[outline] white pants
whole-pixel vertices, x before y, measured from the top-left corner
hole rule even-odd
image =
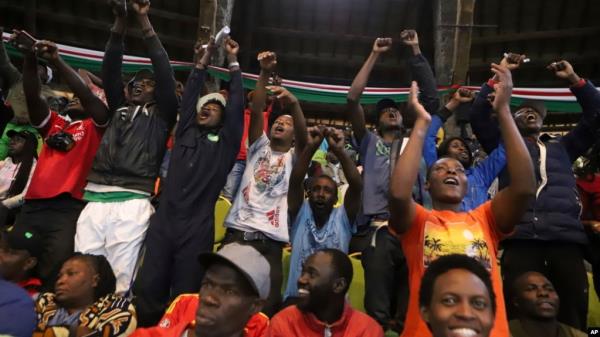
[[[78,218],[75,239],[75,251],[88,254],[103,255],[107,258],[115,274],[117,281],[116,290],[117,294],[124,294],[129,288],[142,243],[149,224],[149,218],[155,212],[153,207],[148,199],[135,199],[121,202],[88,202]]]

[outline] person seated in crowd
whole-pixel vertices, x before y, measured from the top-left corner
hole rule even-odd
[[[560,300],[554,287],[550,281],[543,275],[537,272],[526,272],[517,278],[509,291],[513,294],[513,304],[518,314],[516,319],[510,321],[510,332],[513,337],[535,337],[539,336],[556,337],[584,337],[588,336],[586,333],[561,323],[556,319],[560,308]]]
[[[417,99],[418,88],[415,81],[411,86],[409,105],[416,112],[416,121],[405,149],[394,169],[390,185],[390,226],[399,235],[408,264],[411,289],[418,289],[424,270],[435,260],[441,256],[456,253],[464,254],[474,257],[491,272],[494,292],[499,298],[494,327],[491,333],[493,337],[508,337],[508,326],[505,313],[500,274],[496,261],[499,240],[514,232],[515,222],[525,213],[527,201],[535,194],[535,179],[531,159],[511,115],[509,104],[512,91],[512,78],[508,68],[492,63],[492,71],[498,75],[499,80],[495,87],[496,95],[493,106],[500,124],[507,155],[507,165],[512,178],[509,186],[497,193],[493,199],[468,212],[459,211],[469,185],[461,162],[453,158],[440,158],[429,168],[426,186],[432,198],[434,210],[428,211],[412,199],[412,187],[418,174],[419,162],[431,117]],[[401,336],[432,336],[419,314],[418,295],[411,291],[405,326]]]
[[[135,310],[130,301],[115,294],[116,280],[112,269],[105,256],[75,253],[63,264],[54,288],[54,292],[42,293],[34,304],[38,319],[34,336],[88,336],[105,337],[128,336],[136,329],[136,319]]]
[[[139,328],[130,337],[228,337],[232,336],[261,337],[265,335],[269,322],[268,317],[260,312],[263,305],[269,294],[270,284],[269,273],[269,263],[257,250],[250,246],[233,243],[225,246],[216,253],[204,253],[198,259],[206,269],[198,294],[180,294],[171,304],[157,326],[149,328]]]
[[[404,321],[409,291],[408,286],[406,261],[398,239],[388,231],[387,224],[389,217],[388,197],[390,170],[395,164],[406,137],[403,122],[403,116],[398,105],[391,99],[382,99],[376,104],[377,122],[377,132],[367,131],[364,111],[360,103],[360,98],[367,84],[369,76],[379,56],[392,48],[392,38],[379,38],[374,41],[372,51],[352,83],[347,98],[348,118],[351,122],[363,169],[364,188],[362,202],[362,214],[357,221],[357,229],[364,240],[354,240],[354,244],[362,246],[361,262],[365,270],[365,306],[367,313],[376,319],[386,330],[390,329],[400,332]],[[429,63],[420,50],[418,34],[413,30],[405,30],[400,33],[403,44],[411,48],[411,55],[407,62],[411,73],[422,89],[420,97],[426,109],[432,113],[438,110],[439,102],[436,82]],[[421,163],[421,173],[414,187],[414,196],[418,202],[430,208],[430,199],[424,188],[426,164],[420,157],[417,161]]]
[[[288,195],[288,212],[291,223],[291,232],[290,236],[292,247],[289,277],[284,297],[288,300],[298,296],[297,281],[302,271],[302,266],[306,258],[318,250],[325,248],[332,248],[337,249],[347,254],[351,237],[355,230],[354,224],[361,200],[362,180],[353,161],[345,152],[344,131],[316,126],[308,129],[308,142],[304,151],[300,154],[291,174]],[[303,181],[314,153],[325,138],[330,149],[340,161],[349,183],[343,205],[334,208],[338,198],[337,185],[330,176],[324,175],[314,177],[311,181],[307,200],[304,196]]]
[[[271,288],[269,298],[263,311],[271,317],[281,304],[282,270],[282,250],[284,245],[289,242],[288,213],[287,197],[289,180],[296,154],[301,153],[304,149],[307,137],[304,116],[297,98],[283,87],[273,86],[265,87],[270,75],[277,63],[276,54],[268,51],[258,54],[261,70],[253,96],[252,109],[248,139],[249,144],[246,167],[239,191],[224,223],[227,230],[224,240],[225,244],[235,242],[252,245],[267,258],[271,267]],[[276,99],[289,109],[289,114],[283,114],[274,121],[268,138],[264,131],[264,114],[267,89]]]
[[[36,325],[36,315],[34,309],[34,304],[32,299],[27,292],[14,283],[4,280],[0,277],[0,335],[4,336],[21,337],[31,337]]]
[[[149,20],[150,0],[136,0],[127,2],[123,0],[111,0],[111,4],[115,18],[105,52],[102,65],[102,81],[110,114],[110,120],[88,177],[84,198],[87,203],[78,220],[75,241],[75,250],[84,253],[105,255],[116,273],[118,293],[125,293],[130,288],[138,255],[154,210],[150,200],[164,155],[170,131],[175,123],[178,107],[174,78],[169,58]],[[127,4],[131,5],[132,13],[141,28],[143,44],[151,61],[154,72],[148,69],[139,70],[125,88],[120,74],[123,60],[125,31],[127,26]]]
[[[6,133],[10,139],[8,150],[8,156],[0,162],[0,227],[13,224],[16,214],[24,202],[26,192],[34,172],[37,161],[37,147],[38,143],[36,135],[26,130],[18,131],[10,130]]]
[[[580,220],[581,204],[572,167],[573,162],[587,151],[597,141],[597,133],[600,128],[600,94],[592,83],[581,78],[567,61],[559,61],[547,66],[557,78],[567,81],[583,111],[576,127],[558,139],[541,133],[542,125],[547,113],[542,101],[524,101],[516,110],[514,118],[534,165],[537,182],[536,187],[536,198],[527,202],[526,213],[517,221],[516,232],[502,243],[504,251],[501,261],[505,292],[509,289],[517,276],[528,271],[537,271],[542,273],[552,282],[562,302],[558,318],[560,322],[581,330],[586,329],[588,302],[588,281],[584,261],[584,246],[589,242],[584,228]],[[513,179],[514,174],[501,175],[499,181],[500,190]],[[506,296],[509,319],[515,317],[514,306],[509,305],[511,298]]]
[[[383,337],[383,331],[380,325],[373,319],[364,313],[354,310],[346,301],[346,294],[352,281],[353,269],[349,257],[343,252],[336,249],[327,248],[318,251],[311,255],[304,261],[301,274],[297,281],[298,293],[300,297],[298,304],[289,306],[272,317],[267,337],[320,337],[324,336],[339,337],[350,337],[354,336],[369,337]]]
[[[51,289],[62,264],[72,253],[77,219],[84,206],[82,199],[85,180],[90,170],[95,153],[99,146],[109,117],[107,108],[87,87],[75,71],[60,56],[56,45],[49,41],[39,41],[30,49],[21,45],[16,47],[24,53],[23,82],[31,124],[44,136],[45,141],[33,175],[25,196],[25,202],[16,219],[16,225],[29,225],[41,236],[43,250],[39,258],[38,271],[45,291]],[[46,101],[40,95],[41,82],[37,72],[36,53],[55,67],[60,75],[67,83],[75,95],[66,108],[65,113],[70,120],[49,109]],[[17,32],[13,36],[13,41],[23,32]]]
[[[41,282],[36,276],[36,271],[38,264],[39,255],[42,250],[41,242],[39,234],[24,224],[19,226],[11,226],[1,233],[0,242],[0,277],[6,280],[17,284],[22,288],[26,290],[32,298],[36,299],[39,293]]]
[[[423,275],[419,292],[419,304],[421,316],[434,337],[464,336],[477,337],[488,337],[494,324],[494,319],[497,309],[496,297],[489,272],[480,262],[473,258],[459,254],[453,254],[440,257],[431,263]]]
[[[151,219],[145,243],[145,256],[134,284],[139,321],[141,326],[156,325],[167,304],[180,294],[197,292],[204,271],[196,258],[200,253],[213,251],[214,241],[214,211],[216,202],[235,161],[242,135],[244,101],[241,70],[237,61],[238,43],[229,38],[223,43],[228,56],[231,79],[227,101],[221,93],[213,93],[200,97],[204,84],[211,56],[217,47],[211,39],[205,52],[201,43],[197,43],[195,49],[196,65],[189,76],[183,96],[179,123],[175,132],[176,140],[171,151],[169,170],[176,173],[167,175],[157,212]]]

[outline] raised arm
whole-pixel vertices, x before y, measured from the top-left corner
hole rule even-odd
[[[469,114],[469,118],[472,129],[479,142],[486,153],[489,154],[499,145],[501,134],[497,119],[492,116],[492,104],[488,98],[494,91],[494,85],[498,77],[494,74],[490,80],[483,84],[471,107]],[[506,67],[511,71],[518,69],[524,62],[527,56],[508,52],[501,60],[500,65]]]
[[[144,44],[148,55],[152,62],[156,84],[154,92],[154,98],[158,107],[158,113],[165,122],[166,120],[169,130],[175,123],[179,104],[175,90],[176,84],[168,55],[161,43],[149,20],[148,13],[150,6],[150,0],[133,0],[132,6],[136,14],[136,18],[140,25],[142,30]]]
[[[564,61],[554,62],[547,67],[550,70],[559,78],[567,81],[570,85],[571,90],[576,97],[578,102],[582,108],[582,114],[577,126],[561,139],[567,151],[572,162],[584,154],[597,140],[597,131],[600,126],[600,94],[596,88],[588,81],[582,80],[574,70],[570,63],[563,60]]]
[[[37,66],[37,59],[33,47],[29,49],[22,45],[16,45],[17,49],[22,52],[24,56],[23,71],[23,85],[30,121],[33,126],[41,126],[48,116],[50,112],[45,99],[41,95],[41,81],[38,75]],[[23,34],[19,31],[15,31],[15,33],[11,36],[11,40],[16,39],[19,34]]]
[[[225,111],[225,120],[224,129],[231,134],[236,136],[235,144],[239,144],[241,140],[244,126],[244,96],[242,80],[242,75],[237,57],[239,50],[239,46],[237,42],[228,37],[224,42],[224,46],[227,53],[227,59],[229,67],[230,75],[229,92],[227,105]]]
[[[344,174],[349,185],[344,198],[344,206],[348,217],[351,223],[354,223],[361,203],[362,186],[362,179],[353,160],[348,155],[345,150],[345,142],[344,133],[342,130],[330,128],[327,133],[327,141],[331,150],[338,159],[342,167]]]
[[[210,59],[216,48],[213,37],[207,44],[207,48],[202,48],[202,41],[197,41],[194,46],[194,58],[193,56],[194,65],[188,77],[182,97],[180,109],[180,118],[178,126],[176,129],[176,137],[183,135],[187,126],[195,123],[195,118],[197,113],[196,104],[204,86],[206,70],[210,62]]]
[[[80,68],[77,72],[82,79],[88,86],[91,84],[98,86],[99,88],[103,88],[103,86],[102,79],[86,69]]]
[[[512,232],[516,224],[528,207],[530,198],[534,196],[536,183],[531,157],[519,132],[510,111],[509,105],[513,84],[510,70],[506,67],[492,63],[492,70],[497,78],[495,86],[496,95],[493,104],[494,111],[496,112],[505,146],[507,166],[510,177],[510,185],[498,192],[492,200],[492,209],[498,229],[503,233],[507,234]]]
[[[415,202],[412,197],[413,186],[417,178],[424,143],[428,127],[431,122],[431,116],[419,102],[418,97],[418,86],[414,80],[410,88],[409,107],[415,110],[416,116],[416,120],[405,149],[394,167],[390,182],[390,199],[389,203],[390,215],[390,224],[396,233],[400,234],[406,232],[413,221],[415,216]]]
[[[416,81],[420,89],[419,98],[421,103],[430,114],[435,114],[438,110],[440,105],[440,101],[437,89],[437,83],[430,65],[426,58],[422,54],[420,49],[418,35],[415,30],[403,30],[400,35],[403,43],[411,48],[413,56],[409,58],[408,63],[410,67],[413,79]]]
[[[256,140],[260,138],[264,131],[264,117],[263,112],[266,105],[267,90],[266,88],[270,74],[275,68],[277,64],[276,54],[269,51],[258,53],[258,59],[261,69],[258,80],[256,84],[252,101],[250,124],[248,134],[248,142],[251,146]]]
[[[105,48],[105,52],[103,58],[101,75],[107,103],[109,108],[109,112],[112,116],[115,110],[125,103],[124,86],[121,75],[121,69],[124,50],[124,36],[127,26],[125,0],[112,0],[108,3],[112,6],[112,9],[115,19],[110,31],[110,36]]]
[[[109,120],[109,116],[108,109],[100,99],[94,95],[74,69],[65,63],[58,53],[58,49],[55,43],[48,41],[38,41],[34,47],[37,53],[40,57],[45,59],[57,69],[59,73],[65,80],[69,87],[80,100],[85,111],[94,121],[96,125],[102,126],[107,124]]]
[[[295,153],[299,153],[303,151],[307,143],[307,131],[305,118],[299,102],[297,98],[293,94],[283,87],[277,86],[270,86],[266,88],[271,91],[276,98],[282,105],[288,109],[293,119],[294,127],[294,141]]]
[[[357,143],[360,144],[367,131],[364,111],[360,103],[360,98],[367,84],[371,72],[380,54],[391,49],[392,43],[392,38],[377,38],[373,45],[372,51],[354,79],[349,90],[347,98],[347,114],[352,126]]]
[[[18,70],[11,62],[3,42],[0,40],[0,77],[3,81],[3,90],[7,91],[12,85],[21,80],[22,76]],[[1,37],[4,30],[0,27],[0,39]]]
[[[304,190],[303,186],[304,179],[308,171],[313,155],[319,147],[324,138],[323,132],[324,128],[322,127],[314,126],[307,129],[307,145],[302,152],[298,154],[297,161],[293,168],[290,176],[288,193],[287,197],[288,203],[288,213],[291,219],[294,220],[304,201]]]

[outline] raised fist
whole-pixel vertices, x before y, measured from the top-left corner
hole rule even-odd
[[[374,42],[372,51],[376,53],[382,53],[387,51],[391,49],[392,45],[392,39],[390,38],[377,38]]]
[[[571,81],[574,84],[580,81],[580,77],[575,73],[571,64],[564,60],[560,60],[562,61],[554,62],[547,66],[547,69],[554,72],[557,77]]]
[[[403,30],[400,34],[401,39],[404,44],[409,46],[418,45],[419,43],[418,35],[416,31],[414,30]]]
[[[137,14],[140,15],[147,15],[149,11],[150,7],[150,1],[148,0],[132,0],[133,2],[132,7]]]
[[[49,61],[56,61],[59,56],[58,49],[55,43],[50,41],[42,40],[35,43],[34,48],[35,52],[39,57]]]
[[[513,53],[506,53],[500,63],[500,66],[506,67],[508,70],[512,71],[517,69],[521,66],[520,65],[524,63],[526,59],[526,55],[517,54]]]
[[[277,64],[277,60],[276,55],[274,52],[269,51],[265,51],[258,54],[257,58],[260,63],[260,67],[264,70],[270,72],[274,71],[275,68]]]

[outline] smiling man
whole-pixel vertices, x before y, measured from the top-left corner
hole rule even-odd
[[[597,133],[600,128],[600,94],[591,82],[581,78],[566,60],[551,63],[547,68],[558,78],[570,83],[570,90],[581,106],[582,112],[577,126],[561,137],[555,137],[542,133],[542,126],[547,113],[543,102],[526,101],[514,112],[514,120],[525,143],[534,166],[536,181],[536,198],[528,201],[525,214],[518,220],[514,235],[503,241],[504,253],[501,263],[504,282],[504,288],[507,292],[518,275],[533,270],[541,272],[552,282],[561,300],[562,310],[557,314],[560,322],[579,329],[586,329],[588,304],[588,283],[586,270],[584,264],[584,246],[588,241],[586,233],[580,220],[581,204],[572,167],[573,162],[588,151],[597,139]],[[514,176],[503,174],[499,180],[499,187],[504,188]],[[515,318],[514,306],[507,303],[509,319]],[[512,297],[506,296],[509,303]]]
[[[336,249],[324,249],[318,251],[307,258],[302,267],[302,272],[297,281],[299,300],[298,304],[286,308],[272,318],[267,336],[272,337],[362,337],[383,337],[383,331],[377,322],[369,316],[350,307],[345,298],[353,276],[352,264],[346,254]]]
[[[494,316],[496,312],[496,300],[489,272],[476,260],[465,255],[453,254],[444,256],[432,262],[423,277],[419,293],[419,303],[421,315],[434,337],[488,337],[494,322]]]
[[[129,290],[137,258],[149,224],[149,219],[155,210],[150,202],[170,132],[175,122],[178,106],[175,81],[168,56],[150,22],[148,15],[150,8],[150,0],[134,0],[129,2],[132,14],[141,28],[143,44],[152,63],[152,71],[148,69],[139,70],[125,87],[121,76],[124,48],[124,41],[127,24],[126,2],[122,0],[110,0],[115,18],[107,44],[102,65],[102,79],[111,118],[96,154],[85,188],[84,199],[88,202],[78,219],[75,240],[75,250],[79,252],[106,256],[117,277],[117,293],[122,294]]]
[[[224,246],[218,253],[207,253],[200,255],[199,261],[207,269],[198,294],[183,294],[176,298],[163,316],[158,325],[154,327],[137,329],[130,337],[262,337],[266,332],[269,322],[268,318],[260,311],[269,293],[270,284],[269,273],[269,263],[260,253],[250,246],[235,243]]]
[[[510,322],[510,329],[512,337],[532,337],[537,336],[560,337],[586,337],[587,334],[562,323],[558,322],[557,317],[560,307],[560,300],[551,282],[543,275],[537,272],[527,272],[517,278],[512,287],[513,297],[513,303],[518,313],[518,319]]]

